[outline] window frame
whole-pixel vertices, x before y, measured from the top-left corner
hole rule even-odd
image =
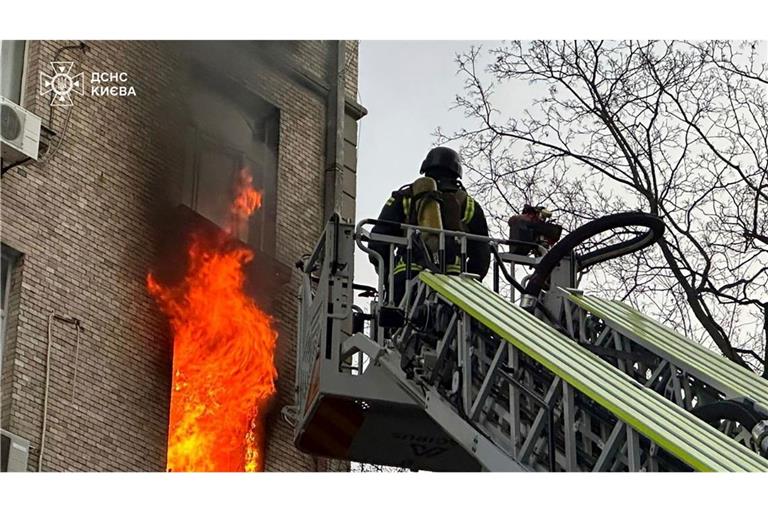
[[[0,360],[2,360],[2,354],[4,349],[6,337],[8,321],[9,305],[12,288],[13,276],[19,265],[21,253],[3,243],[0,246],[0,268],[5,267],[7,269],[0,285],[2,287],[0,301]],[[0,272],[1,277],[3,272]]]
[[[248,165],[248,159],[243,151],[224,142],[210,133],[198,127],[190,127],[192,146],[191,164],[189,168],[190,191],[189,204],[192,209],[202,215],[200,211],[200,183],[202,170],[201,159],[202,153],[205,149],[216,151],[231,158],[235,162],[236,172]],[[251,217],[248,222],[248,237],[244,240],[238,232],[234,235],[244,242],[254,246],[252,238],[257,221],[255,217]],[[257,241],[260,247],[262,243],[262,234],[260,229],[255,230],[260,234]],[[236,178],[231,176],[229,186],[233,185]],[[218,224],[214,219],[208,219],[214,222]]]
[[[23,44],[20,75],[19,90],[19,96],[18,100],[15,98],[4,97],[10,101],[15,103],[20,106],[24,106],[26,97],[27,74],[29,62],[28,63],[29,49],[29,40],[24,40]],[[5,46],[3,45],[9,41],[0,40],[0,46]],[[4,51],[2,47],[0,47],[0,54]]]
[[[223,96],[232,101],[248,123],[259,123],[263,137],[259,142],[263,145],[265,154],[260,162],[252,160],[243,149],[232,146],[190,119],[185,130],[185,166],[182,190],[182,202],[198,213],[200,169],[199,161],[200,153],[199,149],[204,145],[213,145],[225,152],[238,155],[241,168],[254,164],[254,172],[258,171],[261,175],[259,188],[265,193],[265,199],[259,212],[250,219],[247,239],[243,240],[257,252],[273,257],[277,254],[277,231],[276,227],[278,206],[280,137],[281,112],[279,108],[251,91],[230,90],[237,86],[220,78],[215,79],[202,70],[195,78],[195,86],[204,88],[214,94]],[[260,111],[252,107],[255,103],[262,106],[264,115],[253,115]],[[266,152],[274,152],[269,157]]]

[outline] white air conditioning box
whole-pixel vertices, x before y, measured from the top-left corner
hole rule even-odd
[[[6,98],[0,96],[0,142],[3,166],[14,164],[27,159],[37,160],[40,143],[41,121],[39,117],[17,105]]]

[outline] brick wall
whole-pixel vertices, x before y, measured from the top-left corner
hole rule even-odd
[[[83,72],[125,71],[136,90],[136,97],[75,97],[73,109],[54,108],[53,131],[66,134],[61,144],[54,138],[51,159],[12,170],[2,178],[2,241],[24,254],[16,272],[3,357],[1,425],[32,442],[30,470],[36,470],[42,417],[48,320],[51,312],[80,319],[82,323],[74,400],[71,393],[75,367],[76,331],[72,325],[53,320],[51,380],[44,470],[98,471],[121,470],[164,470],[170,371],[169,333],[164,319],[145,290],[145,274],[154,261],[165,213],[179,202],[183,150],[175,135],[174,112],[181,108],[177,82],[184,79],[184,54],[168,42],[89,42],[86,55],[74,48],[59,53],[57,60],[72,60]],[[276,257],[289,266],[312,247],[322,228],[323,176],[325,137],[325,99],[321,89],[310,85],[326,83],[329,42],[305,41],[284,43],[211,43],[195,51],[207,55],[209,67],[280,109]],[[268,428],[266,470],[322,470],[340,467],[299,453],[292,445],[292,428],[280,417],[280,408],[293,402],[297,275],[293,274],[275,297],[273,306],[280,336],[277,356],[278,394]],[[47,99],[37,94],[37,76],[68,42],[30,42],[25,106],[47,121],[49,114]],[[346,94],[355,99],[357,71],[356,44],[350,42]],[[287,52],[293,71],[276,66],[269,53]]]

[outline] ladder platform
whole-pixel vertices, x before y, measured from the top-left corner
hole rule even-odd
[[[424,409],[396,386],[390,377],[383,380],[381,370],[375,367],[360,375],[326,374],[321,378],[322,369],[317,366],[311,380],[312,393],[307,402],[307,410],[302,414],[295,441],[296,446],[302,451],[324,457],[418,470],[437,471],[480,471],[481,465],[443,429]]]

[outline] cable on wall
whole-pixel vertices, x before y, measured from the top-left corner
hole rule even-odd
[[[42,463],[45,451],[47,430],[48,408],[50,385],[52,346],[53,336],[52,338],[53,325],[54,319],[75,326],[76,332],[75,366],[74,371],[71,395],[71,399],[73,402],[75,389],[79,351],[81,323],[78,318],[64,316],[53,312],[48,315],[46,361],[42,418],[41,437],[37,468],[38,473],[42,471]]]

